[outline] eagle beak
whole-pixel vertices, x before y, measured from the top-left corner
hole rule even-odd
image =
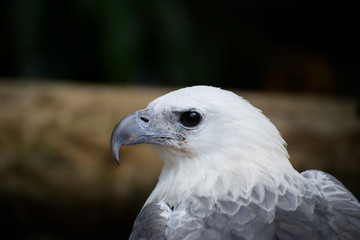
[[[156,144],[165,144],[167,139],[183,140],[184,138],[180,136],[173,135],[160,130],[162,128],[157,126],[156,122],[153,118],[149,112],[149,110],[145,109],[130,114],[121,119],[116,125],[113,130],[111,135],[110,144],[112,155],[118,164],[120,164],[119,157],[119,151],[121,146],[125,146],[145,143]]]

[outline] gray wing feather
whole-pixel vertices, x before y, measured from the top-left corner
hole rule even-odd
[[[193,197],[188,203],[188,208],[182,221],[188,220],[192,223],[198,220],[197,227],[192,229],[198,231],[196,237],[187,239],[212,239],[207,235],[211,233],[214,239],[318,239],[355,239],[360,236],[360,205],[356,198],[337,180],[330,175],[319,171],[307,171],[302,174],[305,180],[286,179],[287,183],[297,189],[302,183],[303,191],[301,197],[290,190],[280,186],[277,193],[260,186],[255,186],[252,195],[246,199],[240,198],[234,199],[232,194],[215,202],[212,198],[200,197]],[[180,228],[168,229],[175,232]],[[187,236],[185,231],[182,236]]]
[[[302,173],[303,176],[311,182],[318,189],[321,194],[323,200],[322,204],[326,206],[327,216],[328,222],[331,227],[336,234],[342,239],[355,239],[359,238],[360,234],[360,204],[354,195],[347,190],[341,182],[331,175],[321,171],[313,170],[309,170]]]
[[[308,183],[315,187],[315,191],[312,197],[303,197],[299,206],[293,211],[287,211],[279,208],[276,213],[275,224],[276,222],[276,236],[280,239],[353,239],[357,239],[360,235],[360,205],[356,198],[336,179],[329,174],[315,170],[309,170],[302,173],[302,175]]]
[[[213,239],[299,239],[357,239],[360,235],[360,205],[356,198],[337,180],[330,175],[319,171],[311,170],[301,173],[305,179],[303,195],[299,196],[287,189],[279,186],[278,192],[271,191],[263,187],[255,186],[251,196],[247,199],[240,197],[236,198],[230,193],[222,199],[215,200],[210,197],[204,197],[194,196],[181,203],[172,210],[163,202],[150,203],[139,215],[134,225],[134,231],[129,239],[170,239],[174,240]],[[292,179],[285,180],[296,186],[300,184]]]
[[[166,235],[167,239],[215,239],[260,239],[270,239],[274,234],[275,228],[275,224],[268,224],[273,221],[275,215],[275,204],[272,204],[274,207],[269,210],[265,208],[269,206],[269,202],[266,202],[263,208],[256,204],[250,202],[246,199],[241,198],[230,200],[231,197],[216,201],[209,197],[198,197],[194,196],[183,204],[185,207],[180,211],[176,210],[171,214],[168,225],[166,229]],[[262,194],[266,195],[266,191]],[[176,224],[171,223],[176,221]]]
[[[137,217],[134,224],[132,232],[129,239],[132,240],[137,240],[141,239],[146,240],[160,240],[165,239],[165,229],[169,214],[171,213],[171,209],[166,203],[157,201],[150,203],[144,207]]]

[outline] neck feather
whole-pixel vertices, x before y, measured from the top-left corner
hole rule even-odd
[[[207,155],[203,157],[195,156],[184,157],[184,155],[179,156],[166,152],[158,151],[164,161],[164,165],[158,183],[146,202],[145,205],[156,200],[161,200],[166,202],[171,206],[176,206],[178,203],[192,195],[211,197],[217,199],[230,192],[235,196],[240,196],[247,197],[251,192],[253,187],[260,184],[270,188],[278,188],[287,176],[299,176],[300,174],[294,170],[287,158],[287,153],[272,152],[265,155],[260,152],[253,152],[249,155],[245,155],[235,150],[233,157],[227,154]]]

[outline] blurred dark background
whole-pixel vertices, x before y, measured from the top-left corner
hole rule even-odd
[[[44,0],[7,0],[0,2],[0,76],[73,80],[87,82],[105,83],[175,85],[211,84],[226,87],[232,87],[244,89],[260,89],[323,92],[350,94],[357,93],[359,74],[359,34],[357,23],[359,19],[355,6],[352,1],[270,1],[233,1],[207,2],[153,0],[147,1],[113,0],[96,1],[90,0],[62,1],[57,3]]]
[[[135,218],[156,182],[162,163],[148,145],[121,149],[121,167],[116,166],[110,155],[108,143],[112,127],[125,114],[145,107],[149,101],[169,91],[183,86],[203,84],[235,89],[263,111],[276,125],[288,143],[292,163],[300,171],[310,168],[317,168],[331,173],[344,183],[356,196],[360,197],[360,182],[359,61],[359,14],[353,1],[223,1],[201,1],[159,0],[138,1],[124,0],[67,0],[58,2],[42,0],[2,0],[0,6],[0,222],[4,234],[11,234],[12,239],[24,239],[127,238]]]

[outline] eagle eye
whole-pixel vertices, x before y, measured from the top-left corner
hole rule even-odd
[[[198,112],[193,111],[189,111],[181,114],[180,120],[183,125],[187,127],[193,127],[197,125],[201,122],[202,117],[201,116]]]

